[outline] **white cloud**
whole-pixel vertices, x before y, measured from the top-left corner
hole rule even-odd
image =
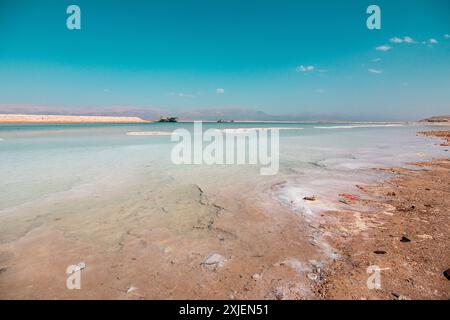
[[[194,94],[190,94],[181,92],[171,92],[170,94],[171,96],[175,96],[183,98],[195,98],[195,95]]]
[[[408,36],[406,36],[402,38],[396,37],[394,37],[390,39],[390,42],[395,43],[415,43],[414,39]]]
[[[315,67],[313,65],[307,66],[305,66],[301,65],[296,68],[297,73],[298,72],[309,72],[314,71]]]
[[[323,89],[316,89],[316,93],[323,94],[321,93],[325,93],[325,90]]]
[[[374,62],[380,62],[381,60],[381,58],[375,58],[370,61]]]
[[[222,88],[217,88],[216,91],[216,93],[221,94],[222,94],[226,91]]]
[[[382,71],[383,70],[373,69],[372,68],[367,70],[371,73],[377,74],[381,74],[384,72]]]
[[[390,39],[390,42],[396,44],[406,43],[408,44],[419,43],[430,46],[439,43],[437,39],[435,38],[431,38],[425,41],[416,42],[413,38],[406,36],[402,38],[398,37],[394,37]],[[377,47],[377,50],[383,51],[387,51],[392,48],[387,45]],[[444,38],[450,38],[450,34],[446,34],[445,33]]]
[[[388,45],[384,45],[376,47],[376,50],[381,51],[385,51],[383,52],[389,51],[392,47]]]
[[[111,91],[110,90],[109,88],[105,88],[104,90],[103,88],[103,92],[107,93]]]
[[[392,39],[391,37],[390,42],[395,43],[402,43],[403,41],[403,39],[396,37],[393,38]]]

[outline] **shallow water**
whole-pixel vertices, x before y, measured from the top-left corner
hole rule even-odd
[[[184,128],[192,131],[193,123],[147,124],[72,124],[0,125],[0,214],[15,207],[43,202],[50,197],[56,197],[60,203],[67,197],[86,192],[83,201],[91,202],[95,206],[95,198],[91,196],[92,189],[106,198],[108,192],[114,193],[117,188],[123,193],[136,192],[137,188],[157,188],[162,185],[199,184],[211,184],[219,190],[221,183],[233,184],[237,188],[279,179],[289,181],[289,187],[298,188],[303,193],[325,193],[349,188],[356,183],[368,183],[377,181],[384,176],[366,169],[378,167],[398,166],[413,161],[442,157],[447,154],[433,139],[416,136],[416,132],[427,128],[411,125],[347,124],[271,123],[203,123],[204,130],[211,128],[233,130],[256,128],[280,128],[280,169],[277,175],[264,177],[259,175],[259,167],[255,165],[228,166],[224,165],[209,166],[205,165],[174,165],[170,159],[170,152],[174,144],[167,135],[129,135],[138,132],[170,132],[175,129]],[[290,199],[292,190],[285,189],[279,199]],[[184,195],[169,194],[171,201]]]

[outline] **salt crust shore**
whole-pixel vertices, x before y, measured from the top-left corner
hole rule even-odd
[[[149,122],[137,117],[121,117],[99,116],[74,116],[52,115],[39,115],[17,114],[0,114],[0,123],[144,123]]]

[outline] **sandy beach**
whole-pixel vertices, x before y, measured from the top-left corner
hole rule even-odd
[[[397,176],[378,186],[360,186],[367,195],[375,196],[377,200],[369,200],[360,199],[351,202],[348,206],[367,205],[375,209],[369,214],[350,214],[346,212],[334,212],[330,214],[336,218],[339,224],[338,230],[327,221],[320,225],[324,233],[328,234],[328,238],[339,251],[343,257],[329,266],[325,273],[323,282],[319,285],[317,292],[322,298],[330,299],[450,299],[450,283],[443,273],[450,268],[450,238],[448,234],[448,227],[450,223],[449,203],[450,187],[450,159],[443,159],[413,164],[420,169],[408,170],[393,167],[390,171]],[[377,290],[368,290],[366,283],[368,277],[367,268],[373,264],[381,268],[381,288]]]
[[[448,209],[450,205],[450,158],[426,162],[413,163],[414,169],[394,168],[386,169],[396,176],[376,186],[357,186],[368,195],[375,196],[375,200],[358,199],[348,202],[349,206],[371,206],[374,211],[369,214],[360,215],[343,212],[332,212],[331,215],[336,218],[340,226],[337,233],[332,224],[325,220],[321,227],[324,233],[328,233],[328,238],[340,252],[343,258],[330,265],[317,289],[318,296],[328,299],[450,299],[450,288],[449,279],[443,274],[450,268],[450,238],[448,232],[450,221],[450,213]],[[367,269],[371,265],[378,265],[382,271],[382,287],[377,290],[368,290],[366,282],[368,276]],[[448,146],[450,141],[450,131],[425,131],[417,134],[441,138],[440,146]]]
[[[72,123],[142,123],[149,122],[137,117],[121,117],[99,116],[79,116],[57,115],[43,115],[21,114],[0,114],[0,124],[17,123],[15,124],[38,123],[53,123],[57,124]]]

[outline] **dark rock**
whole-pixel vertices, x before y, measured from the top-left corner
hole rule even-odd
[[[410,300],[409,298],[396,292],[392,292],[392,295],[396,298],[394,299],[401,300]]]
[[[377,254],[386,254],[387,252],[383,250],[375,250],[374,253]]]
[[[403,235],[401,239],[400,240],[400,241],[405,243],[406,242],[411,242],[411,241],[407,236]]]
[[[450,280],[450,268],[446,270],[443,272],[444,276],[448,279],[446,280]]]

